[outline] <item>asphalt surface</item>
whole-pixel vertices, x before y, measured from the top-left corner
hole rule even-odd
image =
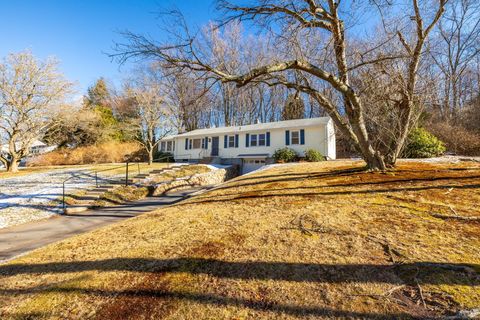
[[[58,215],[51,218],[32,222],[8,228],[0,229],[0,262],[4,262],[33,250],[58,241],[80,234],[87,232],[100,227],[143,214],[160,208],[168,206],[185,199],[197,192],[202,190],[202,188],[193,188],[169,193],[165,195],[157,197],[148,197],[144,199],[118,206],[86,211],[76,214],[62,215]]]

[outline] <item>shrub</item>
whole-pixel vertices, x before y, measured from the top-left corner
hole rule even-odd
[[[124,161],[131,162],[147,162],[148,160],[148,155],[147,151],[143,148],[141,148],[129,154],[125,155],[124,160]]]
[[[295,151],[289,148],[285,147],[286,148],[277,149],[274,153],[273,157],[275,161],[275,162],[280,163],[292,162],[296,160],[297,159],[297,155]]]
[[[317,162],[324,161],[325,159],[325,157],[318,151],[314,149],[308,149],[304,152],[305,156],[305,160],[309,162]]]
[[[127,143],[111,142],[102,144],[88,146],[75,148],[74,149],[62,148],[46,154],[40,155],[28,161],[27,166],[71,165],[109,163],[124,162],[128,155],[135,153],[140,149],[140,145],[137,143]]]
[[[469,156],[480,156],[480,135],[470,130],[468,130],[460,126],[454,126],[450,124],[446,123],[436,123],[434,124],[430,124],[429,129],[432,133],[441,139],[446,145],[447,151],[455,154]]]
[[[159,151],[154,156],[154,160],[161,162],[174,162],[174,156],[173,154],[169,152],[165,152]]]
[[[408,142],[404,152],[404,157],[413,158],[426,158],[433,157],[441,155],[446,151],[445,144],[432,134],[425,129],[420,127],[411,131],[408,137]]]

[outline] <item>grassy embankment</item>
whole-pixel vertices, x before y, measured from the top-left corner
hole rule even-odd
[[[322,163],[280,166],[232,180],[219,188],[170,207],[57,243],[0,266],[0,316],[5,319],[30,317],[120,319],[285,318],[349,317],[354,318],[424,318],[453,313],[480,306],[480,165],[473,163],[447,164],[401,163],[396,171],[384,174],[362,172],[360,162],[326,162]]]

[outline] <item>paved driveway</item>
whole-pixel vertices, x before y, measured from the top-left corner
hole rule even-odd
[[[194,193],[203,189],[201,188],[190,189],[172,192],[160,197],[150,197],[123,205],[105,208],[100,210],[92,210],[73,215],[61,215],[48,219],[24,224],[4,229],[0,229],[0,262],[7,260],[35,249],[60,240],[95,229],[96,228],[145,213],[175,203],[188,197]]]

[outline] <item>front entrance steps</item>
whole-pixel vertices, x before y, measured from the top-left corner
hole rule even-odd
[[[123,180],[105,180],[101,182],[105,184],[103,184],[93,188],[89,190],[82,196],[78,196],[75,200],[75,204],[70,205],[66,205],[64,209],[64,214],[68,214],[77,213],[89,210],[93,207],[93,203],[99,199],[100,199],[103,194],[116,188],[127,184],[130,185],[141,185],[148,179],[154,176],[169,172],[174,172],[180,170],[182,166],[186,166],[181,164],[176,164],[160,169],[156,169],[152,170],[147,173],[138,174],[127,180],[128,184]]]

